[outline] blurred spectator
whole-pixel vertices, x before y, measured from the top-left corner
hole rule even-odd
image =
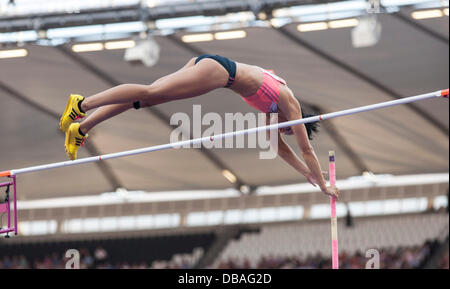
[[[80,268],[83,269],[90,269],[94,268],[94,258],[87,249],[84,248],[80,250],[81,260]]]
[[[353,218],[351,214],[350,208],[348,204],[349,203],[345,203],[346,209],[347,211],[345,219],[346,227],[353,227]]]
[[[101,248],[103,247],[98,247],[95,251],[94,255],[96,260],[98,261],[102,261],[106,259],[108,256],[108,255],[105,249]]]
[[[439,268],[442,269],[449,269],[449,250],[447,249],[443,254],[443,255],[440,260],[439,263]]]
[[[108,257],[108,253],[107,252],[104,248],[100,247],[97,247],[94,253],[95,263],[95,267],[100,267],[106,261]]]

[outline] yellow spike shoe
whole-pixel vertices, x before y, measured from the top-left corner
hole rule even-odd
[[[72,123],[66,132],[65,139],[65,149],[66,153],[69,158],[69,159],[74,160],[77,158],[77,150],[78,150],[80,146],[84,146],[84,141],[87,139],[88,135],[87,133],[84,137],[79,131],[80,125],[79,123]]]
[[[87,115],[83,112],[79,110],[79,104],[83,99],[84,101],[84,97],[80,95],[71,94],[69,97],[65,110],[60,120],[60,129],[64,132],[66,132],[71,124],[77,119],[85,117]]]

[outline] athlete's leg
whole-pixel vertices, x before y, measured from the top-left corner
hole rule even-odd
[[[174,100],[188,98],[204,94],[212,90],[225,86],[228,80],[228,73],[220,64],[211,59],[204,59],[196,65],[187,67],[172,74],[149,85],[127,84],[117,86],[95,95],[86,98],[82,103],[82,109],[85,111],[105,105],[128,103],[138,101],[146,101],[154,105]]]
[[[96,110],[80,123],[80,130],[85,134],[95,126],[100,123],[125,111],[133,107],[133,102],[128,102],[130,103],[116,104],[108,105],[100,107]],[[193,58],[184,66],[178,71],[184,70],[195,65],[195,58]],[[148,107],[152,105],[148,102],[145,101],[140,104],[141,107]],[[154,84],[159,83],[163,80],[172,75],[172,74],[163,77],[155,81]]]
[[[161,82],[163,80],[169,77],[178,72],[186,69],[195,65],[196,58],[197,57],[190,59],[184,66],[175,72],[168,75],[162,77],[153,82],[152,84],[156,84]]]
[[[115,104],[103,106],[96,109],[96,110],[80,123],[80,130],[85,134],[95,126],[100,123],[119,114],[128,110],[134,107],[133,103],[126,103],[122,104]],[[150,107],[155,105],[147,101],[142,101],[140,105],[141,108]]]
[[[125,111],[133,107],[133,103],[125,103],[123,104],[117,104],[109,105],[101,107],[96,110],[80,123],[80,130],[85,134],[95,126],[100,123]]]

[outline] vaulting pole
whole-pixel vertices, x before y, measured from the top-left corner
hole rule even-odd
[[[337,225],[336,206],[336,197],[330,195],[331,222],[331,230],[332,252],[332,269],[339,269],[338,241]],[[329,151],[329,170],[330,186],[335,186],[336,180],[335,154],[335,151]]]

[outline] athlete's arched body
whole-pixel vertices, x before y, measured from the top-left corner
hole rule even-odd
[[[86,98],[79,95],[71,95],[60,122],[60,129],[66,132],[65,149],[70,159],[76,159],[76,153],[79,147],[87,136],[87,132],[99,123],[105,120],[132,108],[148,107],[171,101],[198,96],[219,88],[226,87],[237,93],[250,105],[267,114],[266,120],[270,123],[270,113],[278,113],[279,121],[293,120],[302,118],[302,110],[298,101],[283,79],[259,67],[235,62],[227,58],[216,55],[203,55],[196,58],[192,58],[184,67],[172,74],[162,77],[150,85],[128,84],[120,85]],[[338,196],[339,192],[336,187],[327,187],[317,158],[309,140],[316,124],[303,124],[279,130],[278,137],[278,154],[295,169],[306,177],[311,184],[318,185],[323,192],[328,195]],[[281,136],[279,132],[294,135],[301,151],[305,164],[300,160]],[[73,123],[78,118],[84,117],[87,111],[97,109],[80,123]]]

